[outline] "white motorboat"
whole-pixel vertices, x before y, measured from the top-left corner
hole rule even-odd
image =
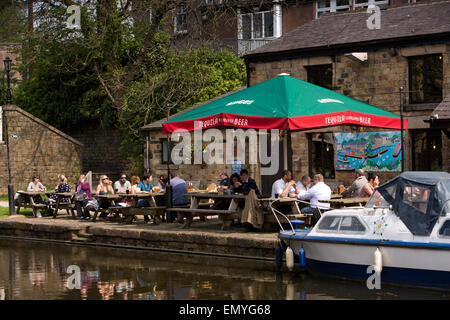
[[[367,280],[374,271],[380,276],[381,284],[385,283],[434,288],[450,289],[450,175],[445,172],[406,172],[377,188],[365,207],[339,209],[324,212],[312,230],[301,230],[283,231],[279,233],[279,238],[306,262],[305,266],[308,272],[351,279]]]

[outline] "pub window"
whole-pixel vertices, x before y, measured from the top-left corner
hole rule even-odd
[[[410,103],[430,103],[441,102],[442,98],[443,72],[443,63],[442,54],[432,55],[409,57],[409,79]]]
[[[412,171],[442,171],[442,134],[440,130],[410,130],[412,142],[411,148],[412,158]]]
[[[160,140],[161,146],[161,153],[162,151],[161,158],[161,163],[163,164],[167,164],[168,162],[168,152],[167,148],[168,142],[167,144],[167,139],[162,139]],[[174,146],[175,146],[175,142],[171,141],[170,143],[170,147],[169,154]],[[173,164],[171,157],[170,159],[170,163]]]
[[[331,63],[326,65],[308,66],[306,67],[307,71],[307,81],[311,83],[331,90],[332,88],[332,67]]]
[[[309,140],[310,146],[309,150],[310,154],[310,170],[309,174],[312,176],[319,173],[323,175],[327,179],[335,179],[334,156],[334,139],[332,133],[318,133],[316,134],[311,134]]]

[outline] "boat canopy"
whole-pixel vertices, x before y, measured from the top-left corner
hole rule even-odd
[[[404,172],[395,178],[378,187],[377,190],[388,203],[392,205],[395,212],[406,226],[410,230],[412,234],[422,236],[429,236],[440,214],[444,215],[449,211],[450,205],[450,191],[450,174],[446,172]]]

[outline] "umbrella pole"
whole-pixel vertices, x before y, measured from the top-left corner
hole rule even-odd
[[[170,184],[170,178],[171,180],[170,171],[170,136],[168,132],[167,137],[167,171],[168,179],[166,187],[166,208],[172,208],[173,199],[172,194],[172,188]],[[167,121],[169,121],[170,111],[170,109],[168,109],[167,116]]]
[[[287,140],[288,130],[285,130],[283,140],[283,164],[284,170],[288,170],[288,161],[287,156],[288,158],[288,154],[287,147],[288,149]]]

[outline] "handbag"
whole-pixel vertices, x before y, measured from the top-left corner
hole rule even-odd
[[[86,193],[81,189],[81,185],[75,194],[74,197],[75,202],[76,201],[78,201],[82,202],[88,199],[88,197]]]

